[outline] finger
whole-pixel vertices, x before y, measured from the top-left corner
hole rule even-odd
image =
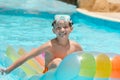
[[[0,68],[0,73],[2,76],[2,70]]]
[[[3,73],[5,73],[3,69],[0,69],[0,74],[3,75],[5,74]]]

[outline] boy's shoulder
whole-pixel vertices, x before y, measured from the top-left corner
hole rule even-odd
[[[80,44],[75,41],[71,40],[70,39],[70,43],[75,45],[79,45]]]
[[[52,39],[50,40],[44,44],[50,47],[54,44],[56,43],[55,40],[56,39]]]
[[[49,41],[45,42],[45,43],[40,46],[42,47],[50,47],[51,45],[51,41]]]
[[[70,40],[71,45],[72,45],[78,50],[82,51],[82,48],[80,44],[79,43],[72,40]]]

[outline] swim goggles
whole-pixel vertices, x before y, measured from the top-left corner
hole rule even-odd
[[[64,21],[72,23],[72,20],[71,20],[69,15],[55,15],[55,21],[57,22],[61,20],[65,20]]]

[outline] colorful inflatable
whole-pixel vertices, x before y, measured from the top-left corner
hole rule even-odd
[[[105,54],[105,53],[89,52],[79,52],[71,54],[64,59],[61,63],[60,65],[56,70],[50,71],[43,75],[40,80],[49,80],[47,79],[52,80],[120,80],[120,54],[115,54],[111,53]]]
[[[27,62],[20,66],[20,67],[26,74],[26,75],[30,76],[38,74],[42,74],[42,72],[44,68],[43,64],[44,66],[44,59],[38,56],[40,58],[41,62],[39,62],[36,60],[35,59],[35,58],[28,60]],[[17,60],[17,59],[23,55],[23,57],[25,53],[26,53],[24,49],[22,48],[21,47],[18,51],[18,53],[15,51],[13,47],[9,46],[6,51],[6,54],[13,62]],[[40,65],[41,64],[43,65]]]
[[[77,52],[69,55],[65,58],[63,60],[59,66],[55,69],[54,70],[50,70],[44,74],[38,75],[35,74],[40,72],[38,72],[32,68],[32,65],[29,65],[28,69],[26,71],[26,68],[21,68],[27,73],[25,74],[29,74],[34,75],[28,80],[120,80],[120,54],[108,53],[107,54],[105,53],[89,52]],[[10,57],[10,52],[8,55],[9,50],[8,49],[7,55],[12,59],[14,59],[14,56]],[[25,65],[26,63],[28,67],[28,65],[26,62]],[[18,54],[17,57],[19,57]],[[23,65],[24,67],[26,66],[24,65]],[[16,53],[15,56],[16,58]]]

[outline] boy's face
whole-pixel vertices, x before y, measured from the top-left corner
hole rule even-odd
[[[70,23],[63,20],[59,20],[61,21],[57,21],[54,25],[53,31],[57,36],[58,37],[64,38],[68,38],[69,34],[72,30],[72,26],[71,26],[68,24]]]

